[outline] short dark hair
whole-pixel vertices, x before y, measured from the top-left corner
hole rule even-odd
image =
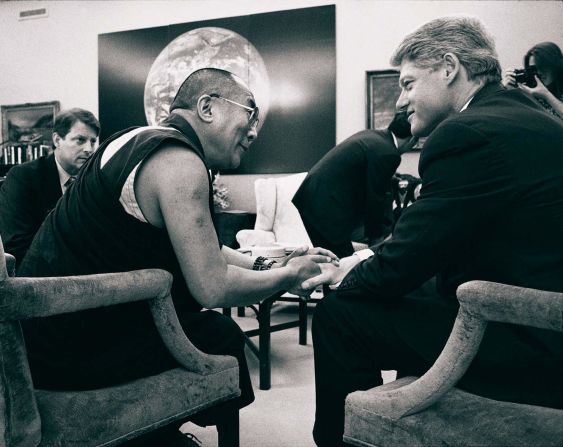
[[[402,139],[404,138],[408,138],[412,136],[410,123],[408,121],[408,116],[406,110],[401,110],[397,112],[388,127],[388,130],[392,132],[395,136]]]
[[[443,17],[431,21],[423,25],[405,38],[395,51],[391,59],[392,66],[399,66],[405,61],[411,61],[419,67],[432,68],[441,63],[446,53],[454,53],[467,71],[469,79],[483,79],[487,82],[501,82],[501,69],[496,52],[493,38],[489,35],[483,26],[477,19],[466,17]]]
[[[216,68],[203,68],[193,72],[184,80],[170,106],[170,112],[176,109],[189,109],[193,110],[196,106],[197,102],[201,95],[213,93],[226,96],[236,88],[240,86],[235,79],[234,74],[228,71]]]
[[[71,109],[64,110],[58,113],[55,119],[52,132],[57,134],[63,138],[67,135],[73,125],[77,122],[81,122],[95,130],[97,136],[99,135],[100,129],[100,124],[97,118],[89,111],[79,108],[73,108]]]

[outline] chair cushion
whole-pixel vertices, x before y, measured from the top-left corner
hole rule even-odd
[[[113,387],[99,390],[71,392],[37,390],[36,394],[42,425],[42,446],[67,445],[85,446],[112,445],[174,421],[183,419],[213,405],[240,395],[238,384],[238,366],[232,367],[208,376],[203,376],[178,368],[156,375]],[[145,396],[135,410],[131,412],[131,402],[137,400],[139,395]],[[105,409],[101,415],[100,408]]]
[[[346,400],[344,440],[352,445],[363,446],[444,446],[448,445],[463,446],[559,446],[563,445],[563,410],[499,401],[485,398],[454,388],[435,404],[420,413],[393,420],[378,411],[378,391],[399,388],[417,379],[413,377],[406,377],[370,390],[351,393]]]

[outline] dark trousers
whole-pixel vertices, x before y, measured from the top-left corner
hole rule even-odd
[[[251,403],[255,399],[245,354],[245,338],[241,329],[232,319],[212,310],[207,310],[202,312],[179,312],[178,317],[184,331],[192,343],[200,350],[208,354],[229,355],[237,358],[239,367],[239,384],[241,391],[241,396],[235,401],[237,406],[241,408]],[[147,331],[143,337],[141,348],[130,351],[130,357],[125,361],[121,361],[118,367],[109,370],[105,368],[105,373],[113,376],[110,380],[115,383],[130,381],[140,377],[145,377],[178,367],[178,363],[170,354],[157,333],[152,331]],[[208,418],[200,419],[203,426],[214,422]]]
[[[452,328],[457,312],[457,303],[434,295],[432,282],[395,303],[381,302],[369,296],[347,296],[346,291],[336,291],[317,304],[312,325],[315,367],[316,395],[316,417],[313,435],[318,446],[342,446],[344,418],[344,402],[347,394],[357,390],[365,390],[382,384],[381,370],[397,370],[399,377],[410,375],[420,376],[432,365],[444,346]],[[466,390],[495,399],[535,404],[562,408],[563,402],[560,380],[562,370],[561,333],[529,329],[506,324],[490,323],[484,338],[478,355],[458,386]]]

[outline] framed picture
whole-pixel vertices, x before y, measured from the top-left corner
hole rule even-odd
[[[386,129],[389,124],[392,120],[396,111],[396,102],[400,95],[401,90],[399,84],[399,72],[395,70],[380,70],[376,71],[366,71],[367,97],[367,129]]]
[[[60,110],[60,105],[59,101],[50,101],[52,102],[32,103],[14,105],[0,106],[2,122],[2,143],[23,144],[45,144],[50,145],[52,137],[52,129],[54,122],[55,115]]]
[[[159,124],[168,114],[169,106],[183,80],[196,69],[207,67],[221,68],[236,74],[250,87],[260,108],[260,127],[259,135],[237,169],[222,170],[221,174],[254,174],[295,173],[307,171],[336,144],[336,9],[335,5],[322,6],[220,18],[102,34],[98,35],[98,69],[99,117],[101,124],[101,141],[115,132],[131,126]],[[123,66],[134,66],[136,75],[134,79],[123,77]],[[120,62],[116,63],[116,54],[120,54]]]

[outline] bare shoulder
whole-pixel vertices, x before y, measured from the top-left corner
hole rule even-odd
[[[184,146],[171,143],[165,145],[149,157],[143,164],[142,169],[151,173],[151,179],[168,179],[182,177],[189,173],[196,180],[201,177],[207,179],[207,172],[204,163],[194,151]]]
[[[159,227],[163,226],[162,207],[174,206],[189,197],[193,205],[201,200],[206,204],[208,199],[209,188],[208,183],[208,174],[204,163],[195,152],[183,146],[172,143],[164,146],[158,150],[142,163],[135,182],[135,193],[139,205],[148,222]]]

